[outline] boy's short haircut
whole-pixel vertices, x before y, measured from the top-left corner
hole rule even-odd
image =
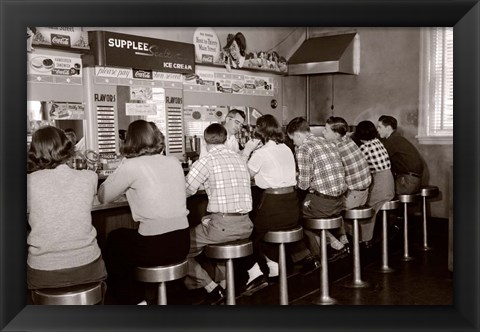
[[[394,117],[386,115],[383,115],[379,117],[378,121],[383,122],[381,123],[385,126],[389,126],[394,130],[398,129],[397,128],[397,121]]]
[[[293,119],[292,119],[287,126],[286,131],[288,135],[292,135],[296,132],[310,132],[310,127],[308,122],[305,118],[301,117],[297,117]]]
[[[213,123],[208,126],[204,131],[204,138],[207,144],[224,144],[227,138],[227,132],[224,126],[220,124],[216,123]]]
[[[332,116],[327,119],[326,123],[330,125],[331,130],[336,133],[340,134],[341,137],[345,136],[348,131],[348,125],[346,121],[343,118],[339,117]]]

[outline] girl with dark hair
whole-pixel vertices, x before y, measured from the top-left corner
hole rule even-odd
[[[388,153],[383,144],[378,140],[379,135],[375,126],[371,121],[360,121],[356,127],[355,133],[353,134],[354,140],[360,147],[361,151],[365,154],[373,179],[369,191],[369,195],[366,203],[373,208],[375,212],[375,214],[370,221],[360,223],[360,241],[368,241],[372,240],[375,223],[377,213],[384,203],[391,200],[395,194],[394,179],[391,170],[391,165]],[[347,228],[350,224],[346,224]]]
[[[169,265],[185,259],[188,253],[190,242],[187,216],[185,182],[182,166],[177,158],[163,155],[164,145],[164,136],[152,121],[136,120],[129,125],[122,153],[125,157],[117,168],[99,188],[98,196],[100,203],[107,203],[115,200],[121,195],[125,193],[130,206],[133,220],[139,223],[138,230],[122,228],[110,233],[107,240],[107,268],[109,272],[109,283],[120,304],[135,304],[145,300],[144,285],[134,280],[133,271],[136,266],[146,266]],[[156,292],[151,288],[147,293],[147,302],[152,303]]]
[[[106,270],[96,238],[97,233],[92,225],[91,210],[96,192],[98,178],[95,172],[87,170],[76,170],[69,168],[66,164],[73,154],[72,143],[61,129],[50,126],[39,128],[33,135],[28,153],[27,198],[27,210],[29,214],[28,221],[31,229],[27,238],[28,247],[27,270],[27,279],[28,289],[55,288],[100,281],[106,279]]]
[[[253,220],[254,228],[252,235],[252,241],[254,245],[254,251],[250,263],[251,267],[248,271],[248,280],[244,290],[247,294],[266,286],[267,276],[273,277],[278,276],[278,248],[262,242],[263,237],[268,231],[294,228],[297,224],[299,216],[299,207],[296,189],[296,171],[293,153],[284,143],[284,134],[275,116],[268,114],[257,118],[254,135],[264,143],[262,147],[254,151],[248,163],[248,167],[251,175],[255,180],[256,185],[264,190]]]

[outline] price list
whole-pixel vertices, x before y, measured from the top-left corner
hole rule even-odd
[[[183,153],[183,133],[182,112],[182,108],[174,106],[170,106],[167,112],[168,133],[169,153]]]
[[[97,106],[97,112],[98,134],[98,147],[99,153],[108,153],[115,152],[116,145],[115,141],[116,137],[115,123],[114,106]]]

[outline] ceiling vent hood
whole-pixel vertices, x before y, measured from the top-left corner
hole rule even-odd
[[[360,59],[359,37],[357,33],[346,33],[348,34],[331,35],[306,39],[303,43],[291,57],[288,62],[288,75],[302,75],[325,74],[351,74],[358,75]]]

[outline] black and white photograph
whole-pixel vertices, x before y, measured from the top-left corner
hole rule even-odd
[[[424,328],[430,321],[419,314],[412,321],[393,310],[432,310],[426,316],[448,321],[449,313],[442,317],[442,311],[457,306],[466,289],[459,291],[466,261],[478,256],[478,244],[471,244],[471,258],[462,239],[467,224],[478,233],[473,207],[458,201],[460,191],[478,197],[478,172],[459,171],[459,139],[464,150],[462,164],[477,165],[478,137],[468,136],[463,126],[468,111],[472,121],[478,123],[478,103],[469,111],[457,91],[468,86],[458,79],[458,57],[465,53],[456,38],[464,38],[453,24],[384,25],[258,24],[207,26],[90,25],[29,23],[23,27],[28,39],[24,54],[26,111],[21,117],[27,142],[15,147],[22,158],[24,201],[18,208],[25,211],[19,238],[23,251],[15,257],[15,265],[22,265],[23,288],[15,301],[37,316],[79,309],[86,330],[98,328],[88,313],[113,313],[120,320],[110,321],[112,330],[163,329],[200,330],[280,330],[280,324],[266,321],[285,316],[284,329],[295,330],[293,323],[298,318],[298,331],[323,325],[301,321],[304,316],[313,321],[319,312],[326,327],[340,328],[347,309],[354,319],[368,311],[369,317],[386,313],[382,323],[366,322],[367,330],[389,325],[388,317]],[[9,311],[2,319],[2,326],[12,320],[5,330],[32,329]],[[52,320],[43,329],[75,328]],[[220,316],[230,308],[218,326],[201,318]],[[193,313],[189,323],[173,320]],[[121,328],[116,325],[129,317],[137,317]],[[140,321],[154,312],[160,317]],[[168,323],[156,325],[168,314]],[[237,322],[227,321],[238,314]]]
[[[453,301],[452,188],[453,148],[453,27],[416,28],[264,27],[223,28],[31,27],[35,34],[27,38],[27,124],[28,300],[34,304],[241,305],[451,305]]]

